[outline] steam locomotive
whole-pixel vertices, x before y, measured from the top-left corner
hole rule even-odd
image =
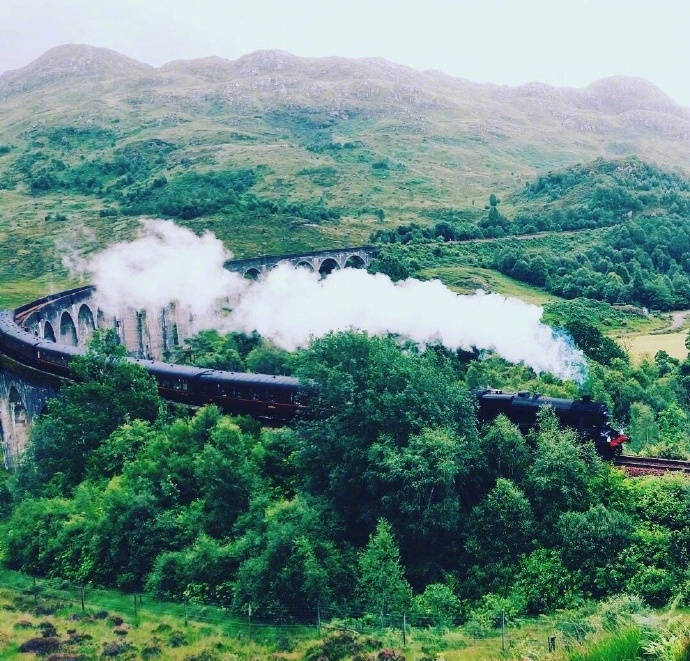
[[[591,397],[585,395],[579,400],[545,397],[525,391],[513,392],[504,392],[500,390],[484,389],[475,392],[478,406],[478,418],[482,421],[491,421],[502,413],[506,416],[524,432],[533,428],[537,422],[537,416],[541,408],[548,406],[552,407],[560,423],[575,430],[581,439],[593,442],[598,453],[605,458],[614,458],[622,452],[623,444],[629,439],[624,433],[613,428],[609,423],[609,413],[604,403],[592,402]]]
[[[161,396],[170,401],[195,406],[214,404],[231,413],[247,414],[276,423],[283,423],[308,410],[308,389],[297,379],[292,377],[250,373],[230,372],[140,359],[128,359],[144,367],[156,379]],[[598,451],[603,457],[610,458],[620,453],[627,436],[609,426],[607,407],[585,397],[575,401],[533,395],[526,391],[511,393],[488,389],[475,392],[479,420],[488,421],[503,413],[524,432],[535,426],[538,412],[543,406],[552,406],[561,424],[574,428],[581,438],[593,441]],[[15,322],[13,311],[0,311],[0,352],[20,363],[63,378],[70,378],[69,361],[84,351],[78,348],[42,339],[25,330]]]

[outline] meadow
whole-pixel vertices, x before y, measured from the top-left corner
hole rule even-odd
[[[37,658],[68,661],[110,658],[151,660],[210,661],[229,659],[240,661],[314,661],[326,658],[333,661],[485,661],[493,659],[539,659],[553,661],[621,661],[638,658],[683,661],[682,651],[690,652],[685,636],[690,632],[690,612],[674,608],[661,611],[649,610],[636,600],[625,596],[540,618],[507,618],[503,624],[474,622],[461,626],[407,623],[404,640],[401,628],[387,618],[382,627],[380,618],[324,621],[320,623],[268,625],[206,605],[158,601],[154,596],[78,587],[63,581],[35,580],[24,574],[0,569],[0,659]]]

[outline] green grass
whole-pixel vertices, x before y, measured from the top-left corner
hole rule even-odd
[[[327,639],[340,636],[343,631],[362,631],[351,638],[375,659],[382,648],[396,649],[408,659],[437,658],[446,661],[484,661],[494,659],[549,659],[553,661],[625,661],[637,659],[644,643],[639,628],[633,624],[635,610],[623,608],[612,618],[610,600],[601,604],[586,604],[582,609],[509,622],[505,632],[505,652],[499,629],[478,632],[468,627],[445,629],[409,627],[404,650],[400,628],[378,628],[376,616],[367,624],[357,621],[323,623],[320,634],[315,625],[265,625],[254,622],[250,627],[246,618],[234,616],[217,607],[158,601],[147,594],[134,607],[134,596],[113,590],[85,589],[85,606],[82,610],[80,588],[57,580],[39,579],[36,586],[30,576],[0,568],[0,660],[28,658],[17,650],[27,640],[41,635],[40,624],[47,622],[54,626],[62,642],[61,653],[80,654],[86,659],[102,658],[104,645],[116,641],[131,644],[130,658],[146,658],[148,648],[159,648],[158,659],[189,660],[204,654],[210,659],[297,661],[303,659],[308,650],[317,648]],[[643,609],[644,620],[658,652],[667,644],[679,647],[677,632],[687,631],[690,624],[690,612],[670,610],[651,613]],[[122,617],[125,633],[116,633],[112,617]],[[548,654],[547,645],[550,636],[556,636],[556,651]]]
[[[642,636],[639,628],[632,627],[607,636],[571,653],[567,657],[568,661],[635,661],[641,658],[642,648]]]
[[[622,346],[626,349],[634,360],[640,362],[644,357],[653,358],[656,353],[661,350],[665,351],[673,357],[684,361],[689,352],[685,346],[686,332],[676,332],[674,333],[653,333],[614,335],[614,339]]]
[[[417,274],[425,279],[438,278],[451,288],[460,293],[472,293],[479,289],[519,298],[527,302],[540,305],[562,299],[536,287],[531,286],[504,275],[494,270],[471,266],[441,266],[424,268]]]
[[[48,294],[78,286],[79,283],[72,279],[61,277],[54,278],[49,276],[43,276],[30,279],[8,280],[0,282],[0,309],[12,308],[39,298]]]

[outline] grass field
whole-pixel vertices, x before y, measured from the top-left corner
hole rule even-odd
[[[369,622],[357,621],[323,623],[320,632],[315,625],[263,625],[230,615],[221,609],[200,605],[160,602],[149,596],[137,600],[136,608],[133,596],[110,590],[86,589],[83,609],[80,589],[60,582],[39,580],[36,586],[29,576],[0,569],[0,660],[37,658],[19,649],[31,649],[41,657],[63,661],[110,658],[209,661],[228,659],[239,661],[312,661],[319,658],[374,660],[382,658],[411,661],[482,661],[494,659],[548,659],[552,661],[569,661],[573,659],[628,659],[620,656],[597,656],[601,650],[627,643],[630,629],[637,626],[624,597],[622,613],[617,601],[577,611],[508,622],[503,639],[499,629],[478,629],[475,622],[454,629],[408,626],[404,647],[401,629],[394,626],[379,628],[376,617]],[[690,620],[687,612],[677,611],[654,613],[644,611],[647,631],[661,632],[671,625],[686,630]],[[553,636],[556,643],[556,652],[548,653],[548,639]],[[638,627],[635,639],[639,642],[641,635]],[[608,629],[600,627],[605,619]]]
[[[438,278],[455,291],[465,294],[474,292],[478,289],[519,298],[529,303],[540,305],[560,299],[556,296],[538,288],[527,285],[493,270],[471,266],[440,266],[423,269],[418,275],[427,279]]]
[[[680,359],[685,359],[689,353],[685,346],[686,332],[681,332],[614,335],[614,339],[626,349],[634,360],[640,361],[645,357],[653,358],[657,351],[663,350],[673,357]]]

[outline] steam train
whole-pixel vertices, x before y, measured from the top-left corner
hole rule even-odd
[[[544,407],[550,406],[554,411],[560,423],[573,429],[582,440],[591,441],[600,455],[605,458],[614,458],[622,452],[623,444],[629,439],[625,434],[614,429],[609,423],[609,412],[603,403],[593,402],[589,396],[584,396],[579,400],[545,397],[525,391],[507,393],[500,390],[487,389],[475,391],[478,407],[478,418],[482,421],[490,421],[503,413],[525,433],[536,425],[538,412]]]
[[[127,358],[132,362],[143,366],[157,380],[160,395],[167,400],[183,404],[195,406],[214,404],[231,413],[252,415],[261,419],[279,422],[288,421],[304,408],[304,389],[297,378],[263,374],[232,372],[166,363],[161,361]],[[63,378],[71,377],[69,363],[74,357],[83,353],[79,348],[42,339],[23,329],[15,323],[13,311],[0,311],[0,352],[20,363]]]
[[[167,400],[194,406],[214,404],[231,413],[247,414],[276,423],[286,422],[308,409],[308,390],[297,378],[262,374],[232,372],[166,363],[159,361],[129,358],[133,362],[142,366],[156,379],[161,396]],[[508,393],[487,389],[475,392],[479,420],[489,421],[503,413],[524,432],[535,426],[538,412],[543,406],[551,406],[562,424],[574,428],[581,438],[593,441],[598,451],[603,457],[610,458],[619,454],[627,437],[610,426],[606,406],[586,398],[574,401],[533,395],[527,392]],[[0,352],[20,363],[63,378],[70,378],[69,361],[83,352],[78,348],[45,340],[21,328],[15,321],[13,311],[0,311]]]

